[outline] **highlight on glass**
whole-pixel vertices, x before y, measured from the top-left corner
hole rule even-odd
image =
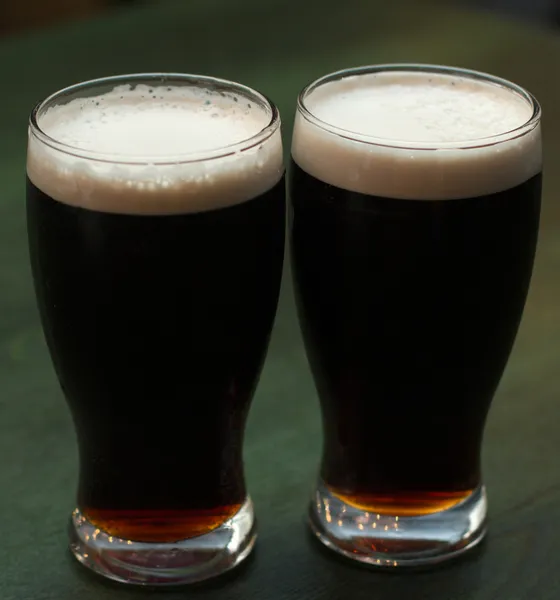
[[[76,508],[71,517],[70,548],[80,562],[105,577],[127,583],[154,585],[184,584],[207,579],[236,566],[251,552],[256,534],[253,507],[244,482],[242,447],[245,422],[265,357],[277,306],[284,254],[285,197],[280,118],[277,109],[261,94],[238,83],[202,76],[158,73],[111,77],[82,83],[55,93],[35,108],[30,119],[27,170],[27,210],[30,256],[38,305],[49,351],[76,428],[80,471]]]
[[[539,225],[542,160],[539,104],[532,95],[513,83],[488,74],[442,66],[399,64],[363,67],[330,74],[308,85],[299,97],[293,137],[290,188],[292,206],[291,258],[299,320],[322,409],[324,443],[320,474],[310,508],[310,527],[328,548],[355,560],[384,568],[436,563],[466,551],[481,541],[486,531],[487,499],[479,461],[486,416],[510,354],[521,318],[531,278]]]

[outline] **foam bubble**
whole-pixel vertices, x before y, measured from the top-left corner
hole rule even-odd
[[[352,191],[394,198],[435,200],[473,197],[501,191],[522,183],[542,169],[540,125],[522,135],[507,136],[498,143],[491,143],[490,137],[505,134],[526,124],[531,118],[533,110],[528,100],[508,88],[485,81],[450,75],[401,71],[388,71],[347,77],[320,85],[306,96],[305,105],[309,112],[327,126],[308,119],[298,111],[294,131],[292,154],[295,161],[301,168],[322,181]]]
[[[279,128],[252,147],[237,146],[262,132],[270,124],[271,112],[245,96],[192,87],[124,85],[99,96],[75,99],[66,104],[53,105],[37,117],[40,130],[65,147],[46,144],[31,131],[29,137],[27,169],[29,178],[37,187],[56,200],[81,207],[110,212],[152,214],[177,213],[213,209],[246,201],[266,191],[280,180],[283,172],[281,135]]]

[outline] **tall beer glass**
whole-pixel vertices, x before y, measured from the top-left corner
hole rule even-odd
[[[425,65],[386,65],[345,70],[324,77],[306,87],[299,97],[292,147],[291,199],[292,203],[291,248],[297,305],[308,357],[322,406],[324,445],[320,476],[310,510],[310,525],[323,544],[352,559],[379,566],[418,565],[440,561],[468,550],[483,538],[486,528],[486,496],[479,462],[486,415],[512,349],[529,287],[538,232],[542,166],[539,106],[534,98],[519,86],[494,76],[467,70]]]
[[[255,539],[253,508],[245,487],[242,458],[243,434],[248,411],[266,353],[277,304],[283,262],[285,200],[280,120],[277,109],[262,95],[240,84],[207,77],[166,74],[146,74],[107,78],[83,83],[56,93],[34,108],[30,121],[27,172],[27,208],[30,254],[39,309],[50,354],[76,427],[80,467],[77,507],[71,517],[71,549],[80,562],[107,577],[124,582],[155,585],[180,584],[207,579],[235,566],[249,554]]]

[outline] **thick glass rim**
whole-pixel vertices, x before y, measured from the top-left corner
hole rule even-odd
[[[327,132],[352,141],[369,145],[404,150],[424,150],[429,151],[445,149],[475,149],[495,145],[522,137],[534,129],[540,122],[542,111],[539,103],[533,95],[522,87],[508,80],[480,71],[464,68],[433,64],[411,63],[389,63],[377,65],[369,65],[339,70],[323,76],[306,85],[298,95],[297,108],[300,115],[309,122]],[[306,106],[306,100],[309,95],[324,84],[350,77],[383,72],[402,72],[431,73],[445,75],[452,75],[493,84],[514,92],[528,102],[532,110],[532,114],[526,122],[511,130],[489,136],[453,142],[438,142],[432,143],[424,141],[415,142],[403,140],[378,137],[338,127],[319,118]]]
[[[161,166],[193,163],[225,158],[251,149],[263,143],[277,131],[281,124],[280,115],[276,106],[268,97],[254,89],[236,82],[211,76],[192,74],[155,72],[151,73],[136,73],[103,77],[84,81],[61,89],[35,105],[29,117],[29,132],[39,141],[49,147],[64,154],[93,161],[125,165],[156,165]],[[88,91],[92,91],[92,97],[101,88],[126,84],[143,84],[154,85],[190,84],[194,87],[203,87],[220,92],[238,93],[252,100],[270,112],[270,120],[259,132],[241,141],[207,150],[169,155],[148,156],[95,151],[64,143],[54,138],[41,129],[39,122],[41,113],[55,104],[57,100],[66,99],[70,100],[76,97],[88,97],[77,95]]]

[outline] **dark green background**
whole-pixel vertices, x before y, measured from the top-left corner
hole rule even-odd
[[[29,275],[24,214],[24,175],[27,114],[34,103],[58,88],[84,79],[117,73],[158,70],[205,73],[239,80],[268,94],[282,110],[287,150],[296,96],[306,82],[330,70],[361,64],[394,61],[439,62],[494,72],[528,87],[542,102],[544,113],[546,168],[542,232],[532,289],[516,346],[489,418],[484,451],[485,478],[490,496],[491,531],[487,543],[469,558],[431,573],[393,574],[372,572],[343,563],[325,554],[307,537],[303,517],[321,446],[318,407],[296,323],[289,277],[285,279],[273,342],[251,414],[245,449],[248,478],[260,522],[260,538],[254,558],[236,575],[208,586],[154,595],[161,598],[328,599],[546,600],[560,597],[560,479],[558,468],[560,406],[560,178],[560,39],[553,34],[503,20],[456,10],[448,5],[360,0],[330,1],[188,0],[123,10],[93,21],[0,41],[0,495],[0,600],[98,600],[136,597],[141,593],[98,581],[77,568],[66,553],[66,520],[72,507],[77,464],[73,430],[42,339]]]

